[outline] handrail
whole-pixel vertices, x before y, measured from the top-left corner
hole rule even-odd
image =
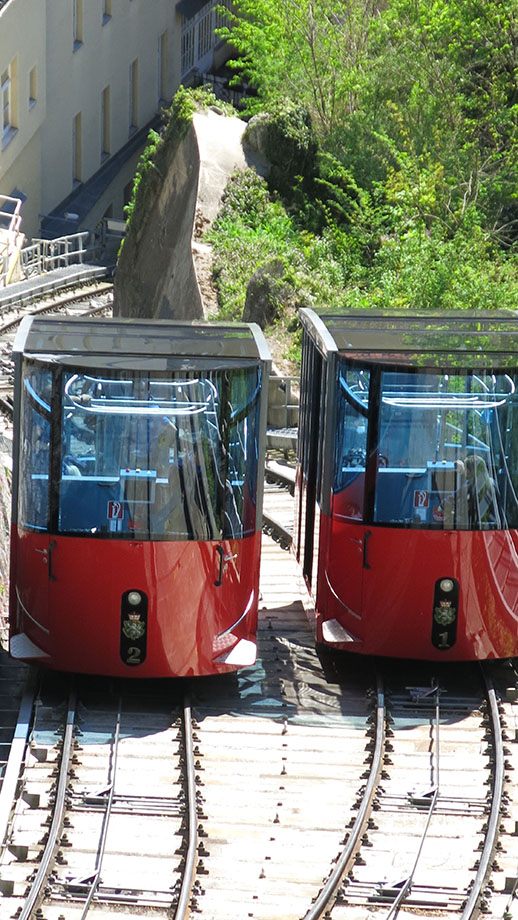
[[[0,194],[0,219],[4,218],[8,218],[8,225],[5,229],[9,232],[14,233],[18,233],[21,225],[21,213],[22,199]],[[2,206],[8,203],[14,204],[14,209],[7,211],[3,210]]]
[[[74,264],[83,264],[85,255],[89,252],[87,244],[91,234],[89,230],[85,230],[69,235],[50,240],[42,239],[33,239],[32,244],[19,250],[19,258],[22,275],[26,278],[32,274],[43,274],[57,268],[64,267]],[[8,285],[9,258],[0,254],[0,287]]]
[[[18,263],[21,245],[23,241],[20,231],[22,218],[20,213],[23,202],[20,198],[0,194],[0,231],[3,238],[0,244],[1,259],[0,286],[6,286],[11,279]],[[11,204],[9,211],[4,209]]]

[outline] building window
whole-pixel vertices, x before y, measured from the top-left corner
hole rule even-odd
[[[102,160],[110,155],[110,87],[108,86],[102,91],[101,106],[101,154]]]
[[[135,59],[131,64],[129,70],[129,128],[131,134],[136,130],[138,123],[138,59]]]
[[[73,119],[73,183],[74,187],[82,181],[82,116],[79,112]]]
[[[37,98],[37,68],[33,67],[30,71],[29,76],[29,110],[36,104]]]
[[[6,146],[15,134],[18,126],[17,117],[18,89],[17,66],[17,59],[15,58],[4,71],[0,72],[0,96],[1,118],[1,134],[2,146]]]
[[[158,41],[158,98],[161,103],[167,99],[167,31],[166,31],[160,35]]]
[[[83,0],[73,0],[73,27],[74,51],[78,49],[83,43]]]
[[[1,74],[0,86],[2,106],[2,137],[5,137],[11,128],[11,81],[9,67]]]
[[[112,0],[103,0],[103,13],[102,26],[109,22],[112,16]]]

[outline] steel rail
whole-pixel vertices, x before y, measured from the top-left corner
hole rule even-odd
[[[479,867],[461,916],[460,920],[470,920],[477,908],[481,893],[491,868],[491,861],[497,841],[503,794],[504,778],[504,754],[501,724],[496,693],[492,679],[488,672],[487,666],[480,664],[486,685],[486,691],[492,730],[494,757],[494,766],[491,805],[483,849],[480,858]]]
[[[0,792],[0,849],[7,845],[7,835],[12,812],[16,797],[16,791],[18,784],[24,755],[32,719],[37,682],[35,669],[31,668],[27,677],[20,706],[17,722],[10,747],[9,754]]]
[[[48,878],[50,868],[58,842],[58,837],[62,828],[73,741],[73,733],[77,702],[77,695],[74,683],[71,682],[69,694],[66,722],[63,740],[58,782],[56,790],[53,816],[46,843],[39,866],[27,897],[17,920],[29,920],[31,914],[43,892],[44,886]]]
[[[113,288],[113,282],[106,279],[106,272],[104,275],[90,276],[86,275],[75,279],[70,276],[64,276],[57,280],[46,290],[27,289],[19,292],[14,299],[5,299],[0,293],[0,316],[11,313],[20,307],[28,307],[32,304],[47,300],[47,308],[51,309],[55,305],[65,305],[77,298],[77,292],[74,296],[74,291],[85,290],[84,297],[88,293],[85,289],[90,287],[90,294],[103,293]],[[0,290],[5,293],[6,288]]]
[[[54,312],[58,313],[66,307],[72,304],[90,300],[95,297],[106,295],[113,289],[113,285],[104,281],[91,290],[83,290],[82,294],[78,290],[65,296],[58,300],[30,310],[31,303],[22,301],[22,307],[18,316],[4,324],[0,324],[0,336],[8,332],[17,326],[26,315],[44,315],[48,313]],[[92,308],[92,312],[101,312],[101,310],[110,308],[111,304],[106,304],[104,307],[98,306]]]
[[[432,689],[435,694],[435,782],[432,787],[433,793],[431,798],[426,820],[412,868],[408,876],[397,895],[386,916],[385,920],[390,920],[397,915],[398,910],[400,906],[412,889],[413,880],[421,855],[422,851],[428,832],[432,817],[435,811],[439,794],[439,752],[440,698],[439,687],[437,686]]]
[[[357,817],[352,828],[345,847],[340,856],[331,874],[310,909],[304,916],[303,920],[318,920],[326,909],[356,852],[359,840],[369,816],[382,768],[385,742],[385,716],[386,712],[384,691],[382,679],[378,674],[377,686],[375,745],[368,780],[365,787]]]
[[[262,517],[262,529],[265,534],[272,536],[273,539],[280,543],[283,548],[290,548],[293,541],[293,534],[289,531],[277,520],[263,510]]]
[[[197,860],[197,847],[198,841],[197,822],[196,783],[194,760],[192,729],[192,718],[190,700],[186,698],[183,704],[183,730],[185,757],[187,796],[187,807],[186,818],[188,830],[188,841],[181,887],[178,901],[174,915],[174,920],[183,920],[187,917],[190,905],[190,900],[196,872]]]
[[[107,799],[103,817],[99,844],[94,872],[91,878],[90,888],[79,920],[84,920],[88,912],[99,885],[100,877],[105,850],[109,824],[113,805],[120,733],[122,704],[120,697],[119,702],[112,746],[110,770],[110,775],[108,776],[109,788],[109,794]]]
[[[95,296],[105,296],[109,291],[110,285],[105,284],[102,291],[98,288],[82,295],[71,295],[65,300],[59,303],[48,304],[30,311],[30,303],[25,305],[14,319],[0,326],[0,338],[18,327],[21,322],[29,313],[25,311],[26,307],[31,315],[54,313],[58,314],[63,309],[71,303],[75,303],[79,306],[82,302],[95,300]],[[113,308],[113,304],[109,302],[105,304],[86,305],[82,315],[87,316],[95,316]],[[8,396],[0,396],[0,412],[12,423],[14,416],[14,410]],[[13,386],[9,382],[10,371],[4,371],[0,368],[0,387],[4,387],[7,394],[12,393]]]

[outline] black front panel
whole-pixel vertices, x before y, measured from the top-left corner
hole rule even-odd
[[[131,667],[140,665],[146,660],[147,647],[148,598],[143,592],[137,589],[131,589],[123,594],[121,600],[120,656],[123,663]]]
[[[458,618],[459,586],[457,580],[446,577],[436,581],[434,593],[432,628],[432,643],[436,649],[446,651],[454,645],[456,640]]]

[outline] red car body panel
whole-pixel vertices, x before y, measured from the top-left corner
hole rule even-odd
[[[317,639],[322,641],[323,621],[336,619],[351,636],[351,640],[334,646],[367,654],[447,661],[512,657],[518,655],[518,530],[465,531],[427,530],[369,526],[324,515],[320,515],[320,542],[316,596],[317,620]],[[457,638],[451,650],[439,650],[432,645],[431,636],[435,583],[442,578],[456,579],[460,585]]]
[[[67,536],[57,536],[12,529],[11,638],[23,633],[42,653],[31,657],[52,669],[147,678],[224,673],[238,668],[216,660],[244,638],[255,643],[258,602],[261,532],[245,538],[210,542],[182,541],[134,541]],[[128,591],[142,592],[148,596],[146,655],[138,666],[127,665],[120,657],[121,625],[121,596]]]

